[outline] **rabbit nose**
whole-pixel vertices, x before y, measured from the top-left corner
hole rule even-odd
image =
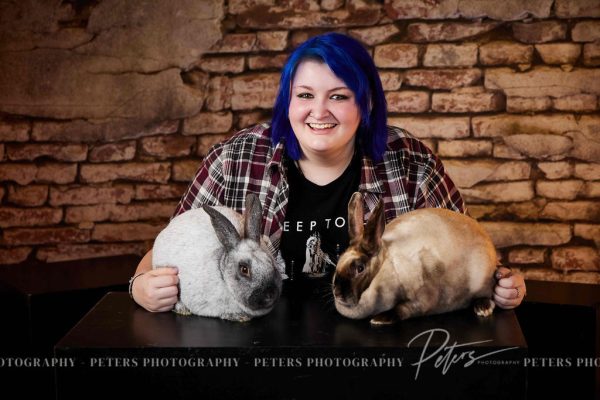
[[[251,295],[250,302],[254,309],[261,309],[271,307],[275,302],[279,296],[279,288],[275,285],[269,285],[265,289],[257,290]]]

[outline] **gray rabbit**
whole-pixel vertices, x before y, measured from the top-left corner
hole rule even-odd
[[[255,317],[264,315],[271,311],[280,295],[282,284],[282,270],[261,238],[261,206],[258,197],[252,193],[246,196],[245,211],[243,216],[228,208],[205,206],[185,212],[172,219],[167,227],[160,232],[155,241],[153,251],[153,268],[176,266],[179,272],[179,300],[174,309],[177,313],[187,315],[191,314],[237,321],[247,321]]]

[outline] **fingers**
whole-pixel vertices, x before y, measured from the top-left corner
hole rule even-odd
[[[510,276],[499,279],[494,289],[493,301],[499,306],[504,309],[511,309],[516,307],[521,304],[526,293],[526,288],[523,276],[519,273],[512,273],[511,271]],[[499,271],[500,275],[507,271]]]
[[[153,288],[163,288],[172,286],[176,286],[179,282],[176,268],[160,268],[149,273],[150,285]],[[152,273],[155,271],[160,271],[159,273]],[[161,271],[162,270],[170,270],[168,271]]]
[[[136,301],[147,310],[153,312],[160,312],[172,310],[178,299],[178,286],[179,281],[177,268],[166,267],[151,270],[138,278],[135,282],[133,289]]]
[[[512,270],[509,268],[502,266],[498,268],[497,268],[495,276],[497,280],[503,279],[504,278],[508,278],[512,276]]]

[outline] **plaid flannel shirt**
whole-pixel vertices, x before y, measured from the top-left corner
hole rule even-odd
[[[270,137],[270,128],[267,123],[242,130],[227,140],[212,147],[174,212],[173,217],[186,211],[203,205],[226,206],[241,213],[244,209],[244,200],[247,193],[252,192],[258,195],[263,206],[263,233],[269,240],[273,255],[278,252],[289,194],[289,188],[283,163],[284,149],[283,142],[273,148]],[[459,212],[466,213],[465,204],[454,184],[445,172],[441,161],[422,143],[400,128],[388,126],[388,148],[381,162],[374,164],[369,157],[363,155],[359,190],[363,195],[366,209],[365,220],[370,215],[380,198],[384,200],[386,221],[415,209],[427,207],[447,208]]]

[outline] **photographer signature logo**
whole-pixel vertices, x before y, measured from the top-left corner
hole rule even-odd
[[[456,341],[449,345],[450,339],[450,334],[446,329],[435,328],[420,333],[412,338],[408,345],[409,348],[414,342],[416,345],[419,339],[424,339],[424,345],[419,360],[411,365],[417,366],[415,377],[417,381],[421,366],[429,362],[433,362],[433,366],[437,369],[441,368],[443,376],[456,364],[462,363],[464,368],[469,367],[478,361],[499,353],[519,348],[515,347],[504,348],[477,355],[477,350],[471,349],[463,352],[459,349],[467,347],[489,342],[493,340],[487,340],[470,342],[459,344]],[[436,348],[430,345],[434,336],[442,337],[442,344]]]

